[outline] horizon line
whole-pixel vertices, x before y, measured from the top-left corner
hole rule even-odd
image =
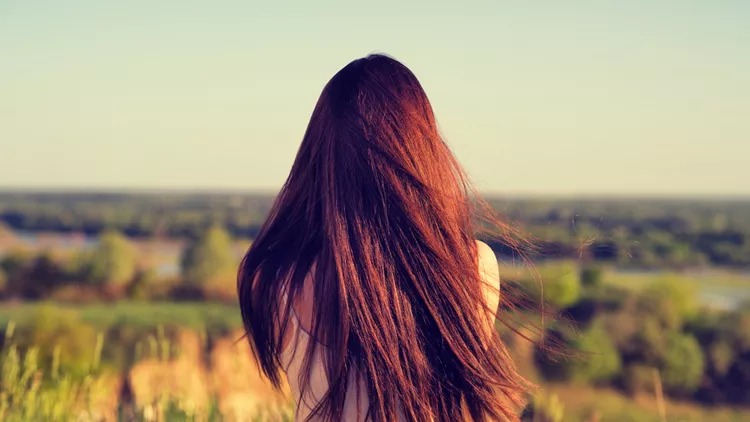
[[[194,188],[186,187],[109,187],[75,186],[58,187],[50,186],[0,186],[0,194],[14,193],[19,194],[27,193],[32,194],[140,194],[144,195],[159,194],[205,195],[213,194],[226,195],[238,194],[266,196],[275,196],[282,189],[258,188],[198,187]],[[570,200],[608,200],[629,199],[652,200],[700,200],[723,201],[741,201],[750,200],[750,193],[709,193],[627,192],[620,193],[590,192],[557,192],[479,191],[481,195],[489,199],[505,198],[516,199],[528,199],[547,200],[551,199]]]

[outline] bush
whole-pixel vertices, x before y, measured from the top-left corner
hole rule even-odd
[[[528,422],[560,422],[563,420],[565,413],[565,407],[556,394],[545,395],[543,394],[537,394],[532,399],[528,406],[524,410],[521,416],[521,421]]]
[[[51,254],[47,253],[42,253],[33,260],[29,268],[21,274],[21,279],[15,280],[12,293],[18,294],[22,297],[26,299],[36,300],[46,298],[56,289],[65,283],[65,275],[60,265],[53,259]]]
[[[217,227],[212,227],[185,248],[181,258],[181,269],[185,284],[196,287],[202,287],[207,285],[214,279],[221,276],[229,270],[236,270],[236,264],[231,247],[231,240],[228,234],[224,229]]]
[[[16,343],[22,347],[38,347],[40,360],[48,365],[52,362],[54,354],[59,353],[59,359],[60,367],[79,374],[91,369],[85,365],[89,365],[96,353],[94,346],[97,342],[97,334],[93,327],[80,321],[74,312],[54,307],[50,305],[45,305],[37,310],[30,324],[19,328],[16,337]]]
[[[665,330],[679,330],[683,327],[685,313],[682,310],[680,305],[669,296],[658,290],[647,290],[637,297],[635,311],[638,315],[650,318]]]
[[[676,312],[683,318],[691,316],[698,308],[698,298],[696,288],[694,284],[688,281],[673,275],[668,275],[663,277],[644,291],[645,296],[655,297],[671,303],[674,307]]]
[[[589,354],[586,359],[582,359],[577,361],[573,361],[573,379],[583,382],[590,383],[600,383],[612,380],[621,371],[621,358],[618,351],[605,328],[602,324],[595,324],[575,342],[575,345],[581,352]]]
[[[541,278],[541,283],[535,282],[530,282],[526,283],[526,288],[531,299],[535,301],[543,299],[544,303],[558,309],[563,309],[575,304],[579,300],[581,287],[578,273],[573,265],[566,263],[562,264],[549,264],[540,272]]]
[[[155,288],[158,281],[155,272],[150,269],[137,272],[133,280],[126,288],[126,294],[128,298],[135,300],[148,300],[157,295],[157,289]]]
[[[587,264],[581,269],[580,278],[581,284],[586,288],[596,288],[601,286],[603,282],[603,270],[601,266],[594,264]]]
[[[87,275],[88,281],[114,289],[121,289],[132,280],[136,270],[136,250],[127,238],[118,232],[110,231],[106,231],[100,235],[98,243],[91,256],[87,271]]]
[[[666,350],[662,362],[662,380],[665,391],[679,395],[689,394],[695,391],[700,384],[703,376],[704,366],[704,358],[703,353],[696,339],[692,335],[679,333],[667,333],[665,337]]]
[[[552,356],[556,352],[543,349],[537,349],[536,360],[538,368],[545,379],[552,381],[571,381],[579,383],[600,383],[609,381],[617,375],[621,368],[621,359],[617,349],[601,322],[595,322],[588,330],[581,334],[569,331],[551,330],[547,335],[556,341],[561,341],[565,348],[575,354],[571,356]]]

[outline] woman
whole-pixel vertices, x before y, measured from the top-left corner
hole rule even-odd
[[[500,298],[497,260],[490,247],[475,240],[476,208],[484,203],[474,195],[459,164],[439,135],[432,108],[418,80],[404,65],[387,56],[373,55],[351,62],[333,77],[320,96],[289,176],[266,221],[243,260],[238,277],[238,291],[242,315],[254,355],[265,374],[278,389],[285,373],[297,404],[297,421],[404,421],[515,420],[525,387],[493,326]]]

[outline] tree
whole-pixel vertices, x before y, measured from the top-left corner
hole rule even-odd
[[[567,263],[563,264],[549,265],[541,271],[541,286],[539,282],[533,282],[529,284],[529,293],[532,299],[536,300],[543,299],[544,302],[558,309],[564,309],[576,303],[580,296],[580,284],[579,275],[574,266]]]
[[[561,358],[554,355],[554,351],[548,351],[540,348],[536,353],[536,362],[545,379],[555,381],[572,381],[582,383],[598,383],[610,381],[620,372],[622,364],[620,355],[614,343],[601,320],[596,320],[588,330],[580,334],[571,330],[552,330],[548,335],[556,339],[564,340],[565,347],[576,353],[575,356]]]
[[[99,236],[98,243],[91,256],[88,267],[87,275],[90,281],[100,285],[108,285],[114,287],[122,287],[131,281],[136,271],[136,250],[127,238],[121,234],[115,231],[106,231]]]
[[[704,358],[703,353],[697,341],[693,335],[671,332],[665,334],[665,340],[666,350],[662,362],[662,379],[665,390],[675,394],[689,394],[695,391],[699,386],[703,376],[704,366]]]
[[[205,287],[214,280],[233,269],[235,262],[231,246],[231,240],[227,232],[218,226],[214,226],[203,233],[185,248],[181,257],[181,269],[184,281],[187,285],[195,287]]]
[[[597,383],[609,381],[619,373],[621,369],[621,358],[615,345],[602,324],[594,324],[591,328],[575,341],[575,347],[583,353],[589,355],[582,359],[574,361],[573,374],[573,379],[590,383]]]
[[[594,264],[588,264],[583,267],[580,274],[580,280],[582,285],[587,288],[595,288],[601,286],[603,279],[603,270],[601,266]]]
[[[674,306],[674,310],[683,318],[691,316],[695,312],[698,307],[698,297],[695,286],[691,281],[685,280],[673,275],[668,275],[663,277],[648,288],[644,293],[645,296],[649,296],[659,300],[663,303],[669,302]]]

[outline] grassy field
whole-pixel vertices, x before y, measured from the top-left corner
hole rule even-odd
[[[163,325],[171,325],[189,328],[198,328],[209,326],[228,328],[241,327],[241,321],[239,310],[236,306],[203,302],[178,303],[172,302],[118,302],[114,303],[101,303],[85,305],[76,305],[54,304],[56,308],[64,309],[76,314],[80,320],[98,328],[104,328],[119,324],[145,328]],[[19,325],[23,325],[32,321],[35,313],[41,308],[53,305],[46,303],[7,303],[0,305],[0,326],[5,326],[11,319]]]
[[[240,327],[241,321],[236,306],[205,303],[155,303],[122,302],[111,304],[96,304],[81,306],[55,305],[76,314],[80,319],[97,327],[105,328],[117,324],[122,324],[146,328],[161,325],[173,325],[188,328],[217,327]],[[626,422],[661,422],[654,398],[649,396],[630,397],[614,389],[566,384],[540,384],[542,394],[558,396],[565,409],[564,421],[576,422],[587,420],[594,414],[599,415],[599,421]],[[667,421],[696,422],[700,421],[723,422],[750,421],[750,410],[726,407],[703,407],[696,404],[667,401]],[[0,307],[0,325],[12,319],[21,325],[32,321],[35,312],[50,304],[40,303],[36,304],[5,304]],[[520,367],[529,379],[536,382],[541,381],[533,368],[533,347],[527,342],[515,342],[514,353]]]

